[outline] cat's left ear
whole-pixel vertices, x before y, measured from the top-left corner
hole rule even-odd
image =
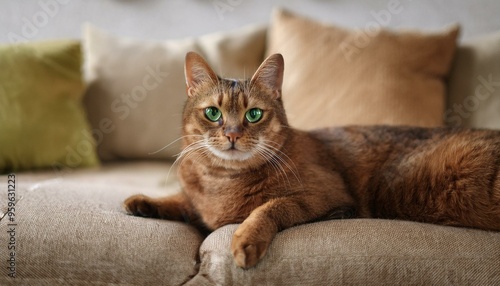
[[[187,52],[185,60],[185,75],[187,87],[187,92],[188,96],[192,96],[195,88],[199,85],[207,82],[216,85],[218,81],[218,77],[205,60],[198,54],[194,52]]]
[[[251,80],[251,84],[257,84],[269,89],[274,93],[274,99],[279,99],[281,96],[281,92],[283,79],[284,65],[284,60],[282,54],[273,54],[266,59],[260,66],[254,74]]]

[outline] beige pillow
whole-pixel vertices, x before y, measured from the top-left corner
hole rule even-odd
[[[184,75],[184,57],[189,50],[202,54],[220,75],[235,78],[252,75],[263,59],[266,33],[265,27],[259,26],[246,27],[236,31],[208,35],[200,37],[160,42],[135,40],[112,36],[87,24],[84,30],[85,72],[90,85],[84,100],[93,129],[92,132],[97,142],[99,156],[105,160],[124,158],[170,158],[179,152],[180,141],[176,141],[180,136],[183,104],[186,97],[186,91]],[[175,143],[159,152],[153,153],[172,143]]]
[[[447,108],[444,115],[445,121],[448,125],[459,127],[467,127],[500,129],[500,32],[469,41],[458,47],[456,58],[453,69],[451,73],[449,85],[450,87]]]
[[[384,30],[353,31],[319,23],[278,9],[273,15],[268,38],[268,54],[279,52],[283,54],[285,61],[283,92],[283,99],[291,125],[303,129],[308,129],[338,125],[361,124],[376,124],[438,126],[443,124],[443,114],[445,102],[445,78],[449,71],[456,45],[458,26],[440,33],[424,34],[409,31],[397,33]]]

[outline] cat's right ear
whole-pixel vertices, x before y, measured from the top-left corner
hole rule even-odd
[[[194,91],[196,87],[203,83],[208,82],[215,84],[218,82],[218,78],[214,71],[210,68],[207,62],[198,54],[194,52],[187,52],[185,60],[185,75],[187,88],[187,92],[188,96],[192,96]]]

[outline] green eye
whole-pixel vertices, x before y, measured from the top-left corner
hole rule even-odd
[[[255,123],[259,121],[262,118],[263,112],[261,109],[257,108],[252,108],[254,109],[250,109],[245,115],[246,119],[251,123]]]
[[[221,118],[222,114],[220,110],[215,107],[209,107],[205,109],[205,114],[207,118],[208,119],[213,122],[216,122]]]

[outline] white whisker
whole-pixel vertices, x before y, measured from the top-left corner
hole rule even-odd
[[[151,152],[147,154],[149,155],[153,155],[158,153],[166,149],[177,142],[187,137],[191,137],[200,136],[202,135],[185,135],[173,141],[165,146],[154,152]]]
[[[297,167],[291,158],[283,152],[275,147],[271,145],[264,143],[263,143],[266,147],[270,148],[287,158],[288,160],[283,159],[282,157],[277,154],[276,158],[288,168],[292,173],[295,177],[298,182],[302,185],[302,181],[299,174]],[[287,161],[291,162],[292,166]]]
[[[168,173],[167,174],[167,181],[173,168],[181,165],[185,158],[186,158],[190,155],[196,151],[201,149],[206,148],[206,144],[205,144],[203,139],[194,142],[185,147],[181,152],[176,155],[177,158],[169,169]],[[195,136],[202,136],[200,135],[192,135]]]
[[[268,140],[262,140],[255,140],[254,143],[259,153],[272,167],[276,166],[280,169],[275,171],[278,173],[283,173],[287,181],[289,186],[291,186],[291,182],[285,169],[286,168],[292,173],[298,183],[302,186],[302,181],[299,174],[297,167],[291,158],[278,148],[278,143]]]
[[[291,184],[289,179],[288,176],[278,160],[276,159],[275,158],[275,154],[270,150],[265,147],[261,146],[258,146],[259,153],[270,165],[279,177],[282,179],[284,184],[290,186],[291,188]]]

